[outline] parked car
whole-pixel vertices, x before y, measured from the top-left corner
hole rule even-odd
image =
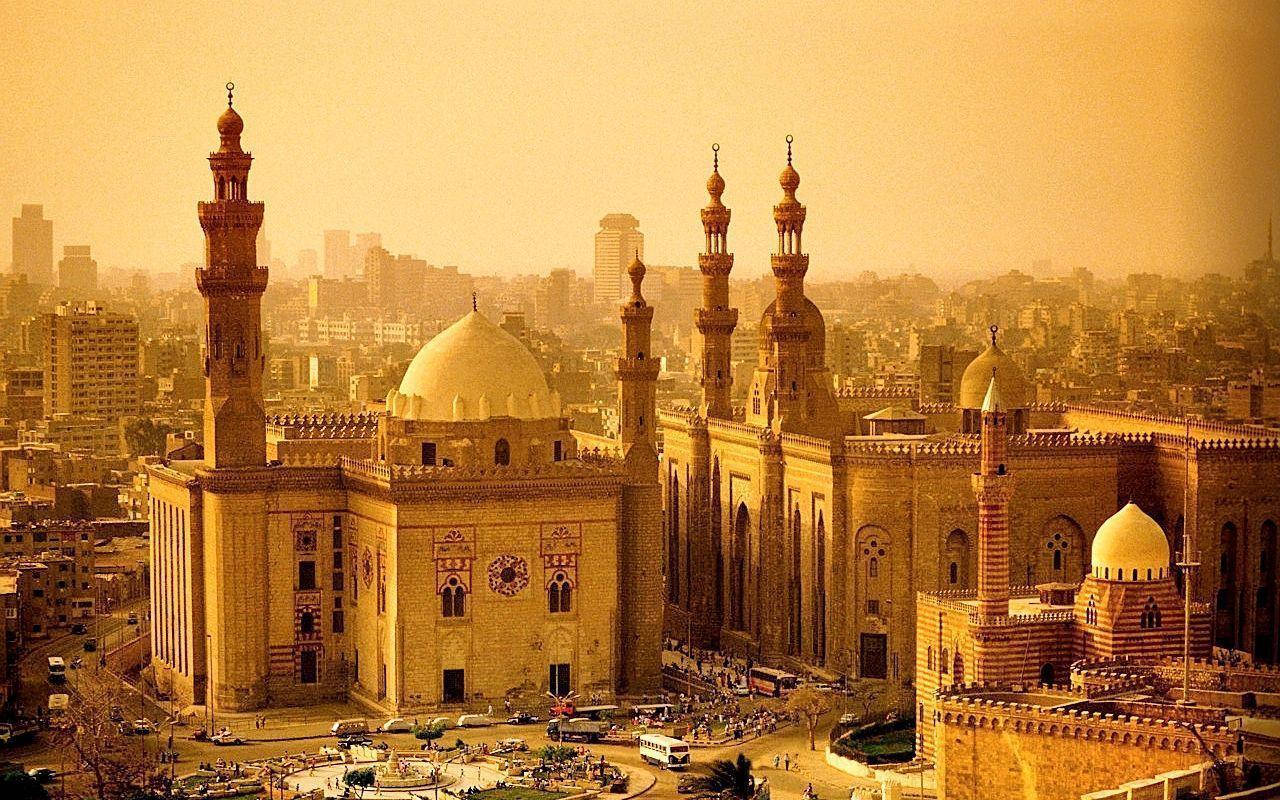
[[[137,625],[139,621],[138,616],[136,612],[129,612],[127,619],[127,625]]]
[[[133,733],[140,735],[144,735],[149,734],[155,731],[155,727],[151,720],[143,718],[134,721],[133,726]]]
[[[378,730],[384,733],[406,733],[411,731],[413,727],[412,722],[408,719],[400,717],[393,717],[383,723]]]
[[[536,724],[541,721],[538,716],[527,712],[519,712],[508,718],[507,724],[516,725]]]
[[[87,626],[83,623],[74,623],[70,629],[72,634],[79,635],[87,633]]]
[[[83,650],[87,652],[92,652],[97,650],[98,643],[96,638],[91,637],[85,639],[82,644]]]
[[[348,749],[354,746],[373,746],[373,740],[364,734],[351,734],[338,737],[337,746],[342,749]]]
[[[210,741],[219,746],[225,746],[242,745],[245,743],[243,738],[239,737],[228,731],[223,731],[210,737]]]
[[[853,725],[857,723],[858,719],[856,715],[851,713],[843,713],[839,719],[839,724],[844,725]]]
[[[749,686],[744,684],[735,684],[732,690],[735,696],[743,697],[747,697],[751,695],[751,690]]]
[[[49,768],[35,768],[28,771],[28,775],[33,779],[42,785],[51,783],[56,776],[56,772]]]
[[[457,727],[461,728],[476,727],[486,727],[493,724],[493,720],[486,715],[482,714],[462,714],[457,719]]]

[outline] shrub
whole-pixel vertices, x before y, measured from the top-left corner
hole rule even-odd
[[[344,777],[344,782],[348,785],[354,787],[369,787],[374,784],[375,776],[374,769],[372,767],[359,769],[349,771]]]

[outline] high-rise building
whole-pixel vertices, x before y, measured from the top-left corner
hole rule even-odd
[[[595,251],[593,275],[595,283],[594,298],[597,303],[617,304],[623,295],[623,283],[627,281],[627,269],[632,260],[644,258],[643,235],[638,229],[638,220],[630,214],[615,213],[606,215],[600,222],[600,230],[595,236]]]
[[[297,258],[297,264],[295,272],[297,277],[303,278],[319,274],[319,269],[318,254],[315,249],[307,248],[299,251]]]
[[[323,275],[328,278],[340,278],[352,275],[354,271],[354,266],[351,262],[351,247],[350,230],[325,230],[323,234],[324,258]]]
[[[54,312],[42,316],[41,323],[44,382],[44,410],[46,417],[61,413],[114,419],[138,412],[138,365],[139,361],[138,324],[134,317],[107,311],[93,302],[80,305],[62,303]]]
[[[90,245],[69,245],[64,247],[64,257],[59,261],[58,284],[60,288],[76,296],[92,296],[98,288],[98,275],[97,262],[90,256]]]
[[[352,265],[352,274],[364,274],[365,262],[369,252],[376,249],[381,249],[382,245],[381,234],[373,232],[355,234],[351,255]]]
[[[23,204],[20,217],[14,217],[12,221],[12,272],[16,275],[25,275],[29,283],[49,285],[53,283],[53,266],[52,221],[43,218],[43,206],[38,204]]]

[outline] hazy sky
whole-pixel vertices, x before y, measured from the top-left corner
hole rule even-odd
[[[598,219],[624,210],[640,218],[649,263],[693,264],[703,242],[699,220],[713,141],[720,141],[738,275],[763,273],[775,239],[771,217],[788,132],[794,134],[812,275],[826,280],[866,269],[916,269],[941,279],[979,267],[1026,267],[1036,258],[1108,272],[1236,270],[1263,251],[1267,214],[1280,211],[1280,1],[1207,2],[730,3],[409,3],[335,2],[282,4],[9,1],[0,28],[0,74],[7,106],[0,116],[0,220],[15,215],[21,202],[43,202],[55,223],[55,245],[91,243],[100,264],[168,269],[198,257],[201,238],[194,204],[211,193],[207,162],[227,80],[233,80],[255,162],[249,192],[267,203],[267,227],[277,255],[292,263],[301,247],[319,248],[323,228],[381,231],[388,249],[480,271],[516,272],[562,265],[588,268]],[[0,224],[0,263],[8,262],[10,227]]]

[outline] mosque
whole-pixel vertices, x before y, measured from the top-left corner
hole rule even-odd
[[[731,403],[730,339],[739,315],[729,304],[728,282],[735,258],[727,242],[731,215],[716,157],[701,218],[707,246],[699,257],[703,297],[694,319],[704,345],[696,358],[702,395],[697,405],[661,409],[665,625],[669,634],[702,646],[733,650],[790,670],[882,681],[882,690],[910,699],[923,652],[916,628],[920,593],[974,590],[977,579],[979,505],[970,484],[980,453],[982,407],[993,381],[1007,425],[1007,468],[1019,477],[1008,504],[1007,578],[1020,597],[1045,584],[1075,585],[1084,574],[1100,609],[1119,597],[1108,549],[1096,539],[1134,514],[1103,524],[1130,502],[1179,546],[1185,526],[1203,565],[1193,578],[1193,598],[1209,610],[1198,618],[1214,646],[1248,653],[1259,662],[1275,662],[1280,654],[1280,610],[1276,582],[1277,524],[1280,520],[1280,440],[1260,428],[1130,413],[1090,405],[1036,404],[1034,387],[1001,346],[994,326],[986,349],[964,370],[955,404],[922,404],[915,395],[891,388],[835,392],[826,366],[824,320],[803,289],[810,258],[801,245],[807,212],[797,195],[800,183],[789,143],[774,220],[778,242],[770,260],[777,294],[760,319],[758,359],[743,408]],[[1152,546],[1140,569],[1156,569],[1160,605],[1181,577],[1171,573],[1170,547],[1158,548]],[[1142,527],[1124,524],[1123,540]],[[1046,659],[1056,670],[1063,677],[1063,661]]]
[[[251,156],[240,147],[244,122],[229,105],[216,122],[221,146],[209,156],[215,199],[198,205],[206,240],[206,263],[195,275],[206,305],[204,454],[199,461],[169,461],[149,469],[152,564],[152,669],[156,682],[185,704],[211,702],[217,710],[240,711],[349,698],[377,713],[389,714],[499,699],[514,692],[642,693],[659,686],[661,650],[661,506],[654,419],[658,359],[647,358],[653,310],[640,293],[645,269],[638,259],[629,270],[634,290],[621,309],[624,351],[618,361],[621,438],[618,458],[580,453],[559,402],[533,357],[522,343],[475,309],[422,347],[380,414],[265,418],[260,303],[268,279],[254,252],[264,204],[247,199]]]

